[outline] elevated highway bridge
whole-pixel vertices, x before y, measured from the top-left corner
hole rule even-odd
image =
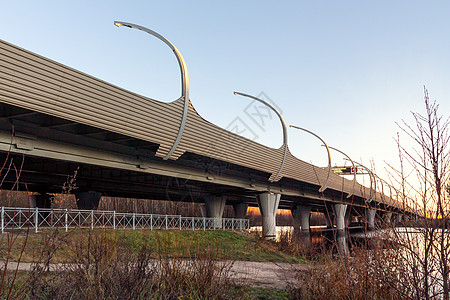
[[[165,103],[136,94],[6,42],[0,40],[0,160],[3,165],[0,188],[26,190],[42,194],[60,193],[69,176],[76,174],[76,197],[80,208],[96,208],[101,195],[196,202],[205,202],[206,214],[211,217],[220,217],[225,203],[233,205],[241,218],[248,205],[260,207],[264,221],[263,232],[267,238],[273,238],[276,208],[296,210],[294,216],[304,229],[309,228],[309,211],[333,212],[339,229],[343,229],[352,214],[364,215],[373,224],[373,216],[399,214],[413,216],[414,212],[398,201],[395,193],[371,189],[332,173],[328,169],[315,166],[294,157],[286,145],[276,149],[265,146],[223,129],[204,119],[198,114],[189,99],[181,98],[171,103]],[[36,206],[49,206],[48,200],[37,198]],[[329,177],[326,190],[319,191]]]

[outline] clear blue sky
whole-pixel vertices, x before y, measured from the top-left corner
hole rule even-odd
[[[301,126],[316,132],[329,144],[346,152],[355,159],[369,165],[369,160],[374,159],[378,172],[383,176],[384,161],[397,162],[397,152],[393,138],[398,130],[395,122],[404,119],[410,120],[410,111],[423,111],[423,85],[427,86],[431,97],[440,103],[442,113],[448,116],[450,106],[450,2],[439,1],[221,1],[26,1],[2,1],[0,15],[3,25],[0,29],[0,38],[124,88],[152,98],[168,102],[177,99],[180,93],[179,69],[172,52],[161,41],[140,31],[113,26],[113,20],[119,20],[139,24],[159,32],[175,44],[186,60],[190,78],[190,98],[198,112],[206,119],[226,129],[237,116],[256,134],[258,142],[274,147],[281,146],[281,127],[275,118],[260,129],[245,112],[249,100],[232,95],[234,90],[256,95],[263,92],[282,110],[286,123]],[[321,166],[326,166],[326,156],[318,141],[304,133],[289,129],[289,147],[297,157]],[[342,165],[342,157],[333,155],[334,164]]]

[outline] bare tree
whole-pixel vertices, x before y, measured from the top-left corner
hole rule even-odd
[[[438,113],[439,106],[435,101],[430,102],[427,90],[424,86],[425,114],[413,112],[414,124],[410,126],[404,119],[399,126],[402,132],[412,144],[401,142],[399,133],[396,139],[399,151],[400,167],[396,168],[391,167],[394,180],[400,187],[401,202],[405,203],[404,207],[413,206],[422,217],[419,225],[414,234],[394,231],[395,239],[401,246],[400,256],[396,266],[397,270],[402,270],[399,274],[407,291],[407,297],[428,299],[437,297],[450,300],[449,273],[450,238],[448,230],[449,220],[449,208],[450,200],[448,196],[449,190],[446,185],[449,181],[450,172],[449,167],[449,120]]]

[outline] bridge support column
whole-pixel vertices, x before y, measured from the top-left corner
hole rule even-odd
[[[384,215],[384,221],[386,225],[390,225],[392,220],[392,212],[386,212]]]
[[[311,241],[310,228],[310,223],[311,207],[299,205],[290,210],[294,220],[294,224],[293,233],[295,239],[299,239],[297,241],[302,243],[306,245],[309,245]]]
[[[206,212],[206,207],[204,204],[200,206],[200,212],[202,217],[205,218],[207,217]]]
[[[276,215],[281,196],[281,194],[267,193],[262,194],[258,195],[257,199],[262,218],[262,235],[264,239],[269,240],[276,240]]]
[[[89,191],[85,192],[80,192],[75,194],[76,198],[76,201],[78,209],[85,210],[97,210],[98,208],[101,197],[101,193],[93,191]]]
[[[399,225],[402,221],[402,219],[403,215],[399,213],[398,215],[397,213],[397,220],[396,220]]]
[[[225,205],[227,198],[226,196],[214,196],[210,195],[212,196],[205,196],[204,198],[206,214],[206,217],[215,219],[214,223],[214,227],[217,228],[222,228],[222,217]]]
[[[366,217],[369,230],[370,229],[374,229],[375,227],[375,222],[376,210],[374,209],[367,209],[366,212]]]
[[[345,216],[346,216],[347,205],[343,204],[334,204],[334,208],[336,217],[336,226],[338,231],[342,231],[346,229],[346,220]]]
[[[234,213],[235,218],[244,219],[246,216],[247,211],[248,207],[248,203],[236,203],[232,205],[234,206],[233,207]]]
[[[29,195],[29,199],[30,207],[35,208],[35,207],[42,208],[51,208],[52,200],[51,196],[48,194],[44,193],[40,193],[40,194],[33,195]]]
[[[299,234],[300,232],[303,234],[309,234],[310,230],[310,218],[311,208],[307,206],[296,205],[292,210],[291,208],[291,213],[293,217],[294,221],[294,234]]]
[[[30,207],[35,208],[51,209],[52,200],[53,200],[51,196],[49,194],[45,193],[40,193],[33,195],[29,195],[29,201]],[[46,219],[49,214],[49,211],[39,211],[38,215],[39,221],[40,222],[44,219]]]

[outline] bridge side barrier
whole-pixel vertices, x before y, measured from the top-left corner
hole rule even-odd
[[[221,219],[198,217],[184,217],[180,215],[145,214],[133,213],[120,213],[112,211],[59,209],[1,207],[0,219],[1,233],[8,229],[33,229],[37,233],[39,229],[50,228],[62,228],[66,231],[73,228],[97,228],[130,229],[134,230],[143,229],[166,229],[189,230],[217,230],[215,229],[238,231],[246,230],[250,229],[249,219],[221,218]]]

